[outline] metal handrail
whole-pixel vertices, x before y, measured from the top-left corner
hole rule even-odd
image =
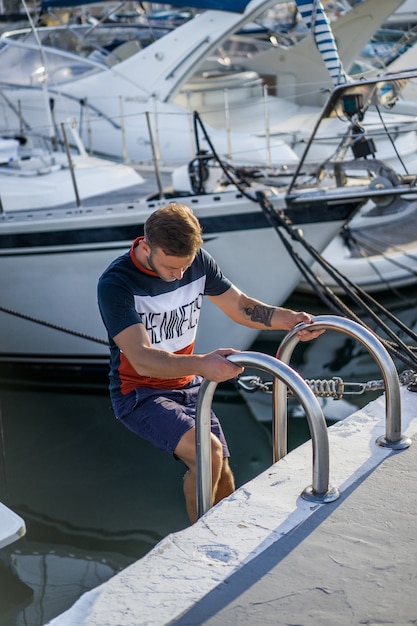
[[[318,502],[331,502],[340,496],[338,489],[329,485],[329,448],[327,426],[319,402],[308,385],[293,368],[272,356],[255,352],[242,352],[228,356],[229,360],[241,366],[256,367],[282,380],[299,400],[305,411],[312,439],[313,455],[312,485],[306,488],[301,495],[306,499]],[[198,395],[196,411],[196,471],[197,513],[199,518],[212,507],[211,437],[210,420],[210,410],[217,383],[204,379]]]
[[[349,319],[332,315],[313,316],[313,324],[299,324],[287,334],[281,343],[277,352],[276,358],[287,364],[289,363],[292,353],[299,340],[297,333],[300,329],[312,327],[316,330],[331,329],[339,330],[360,341],[368,350],[374,358],[381,369],[385,387],[386,405],[386,436],[381,436],[375,441],[378,445],[396,450],[401,450],[410,447],[411,440],[401,434],[401,402],[399,377],[393,361],[384,346],[374,334],[360,324]],[[278,460],[287,454],[287,391],[284,383],[280,380],[275,380],[273,394],[273,424],[276,428],[273,438],[274,442],[274,461]]]

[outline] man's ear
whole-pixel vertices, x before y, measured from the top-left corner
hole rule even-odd
[[[145,239],[142,239],[140,243],[141,247],[145,253],[149,254],[151,249],[150,246]]]

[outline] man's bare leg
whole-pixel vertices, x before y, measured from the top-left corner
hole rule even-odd
[[[191,523],[197,522],[196,489],[196,461],[195,438],[195,429],[191,429],[182,437],[175,451],[175,453],[189,468],[184,477],[183,488],[185,499],[187,512]],[[212,451],[212,471],[213,503],[216,503],[234,491],[234,480],[227,459],[223,459],[222,445],[216,436],[211,435]]]
[[[233,474],[230,468],[228,458],[224,458],[223,461],[222,471],[217,486],[216,490],[212,493],[214,493],[213,503],[216,504],[229,495],[235,491],[235,483]]]
[[[184,494],[187,513],[191,524],[193,524],[197,521],[198,517],[197,513],[196,490],[196,474],[189,469],[184,476],[183,483],[183,492]]]

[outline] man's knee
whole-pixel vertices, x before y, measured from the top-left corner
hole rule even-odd
[[[211,453],[213,470],[215,470],[220,475],[223,465],[223,447],[219,439],[215,435],[211,434]]]
[[[188,468],[193,471],[195,470],[196,460],[195,428],[190,428],[181,438],[174,451],[174,454],[182,461],[183,461]]]
[[[187,465],[190,470],[195,471],[196,463],[196,451],[195,428],[192,428],[183,435],[174,451],[174,454]],[[218,437],[211,433],[211,456],[213,472],[218,478],[222,472],[223,464],[223,447]]]

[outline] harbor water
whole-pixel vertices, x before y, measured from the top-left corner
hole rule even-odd
[[[128,432],[114,417],[110,407],[105,372],[58,374],[54,370],[16,373],[0,365],[0,500],[24,518],[27,528],[26,536],[0,552],[0,626],[41,626],[71,606],[80,595],[103,582],[146,553],[163,537],[188,525],[182,493],[183,466]],[[272,461],[270,410],[271,396],[262,392],[247,394],[231,384],[217,386],[213,405],[227,434],[232,456],[231,463],[238,487],[269,467]],[[363,346],[351,338],[334,331],[328,331],[316,341],[297,345],[291,363],[306,378],[330,379],[340,375],[345,381],[362,382],[381,379],[381,373]],[[410,328],[417,329],[417,301],[413,287],[377,297]],[[378,392],[324,401],[323,409],[329,422],[342,418],[375,397]],[[289,450],[310,438],[307,422],[296,402],[290,399]],[[294,294],[285,305],[317,314],[329,312],[314,296]],[[284,333],[261,333],[252,350],[274,354]],[[399,372],[406,368],[398,362]]]

